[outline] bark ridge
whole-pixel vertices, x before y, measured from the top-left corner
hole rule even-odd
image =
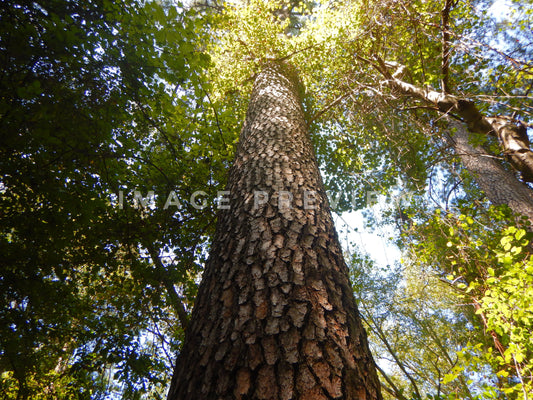
[[[295,70],[285,64],[270,61],[257,76],[235,160],[228,179],[229,208],[220,213],[212,247],[182,351],[179,356],[168,399],[381,399],[378,379],[348,278],[348,272],[333,224],[327,200],[309,137],[299,95],[300,87]]]

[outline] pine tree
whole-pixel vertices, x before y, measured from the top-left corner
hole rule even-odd
[[[301,86],[294,68],[279,62],[268,62],[257,76],[235,160],[228,179],[228,205],[220,213],[211,251],[181,354],[178,359],[169,394],[169,400],[200,398],[207,399],[381,399],[378,379],[348,278],[348,272],[335,230],[301,106]]]

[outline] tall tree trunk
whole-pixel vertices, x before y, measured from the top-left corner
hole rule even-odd
[[[460,157],[465,167],[472,175],[491,203],[497,205],[506,204],[515,213],[525,216],[533,223],[533,194],[530,188],[518,180],[515,175],[504,169],[502,165],[497,162],[482,148],[472,146],[469,141],[470,131],[478,133],[497,137],[504,154],[512,166],[519,171],[524,182],[533,182],[533,151],[530,147],[529,139],[524,125],[514,123],[503,117],[485,117],[477,108],[473,102],[444,92],[438,92],[427,87],[421,88],[400,79],[406,70],[404,66],[394,63],[387,63],[376,56],[376,63],[358,57],[378,70],[387,80],[382,82],[402,94],[420,100],[432,106],[444,116],[455,129],[455,133],[449,133],[445,139]],[[454,114],[462,119],[462,124],[449,118],[449,114]],[[393,74],[388,70],[392,68],[397,69]]]
[[[517,214],[524,215],[533,223],[533,194],[531,189],[517,179],[513,173],[503,168],[500,162],[495,160],[486,150],[479,146],[473,146],[469,140],[471,135],[463,124],[448,117],[448,124],[450,128],[450,133],[446,135],[445,139],[451,145],[455,152],[460,158],[462,163],[465,168],[473,177],[476,182],[492,204],[497,205],[506,205]]]
[[[257,76],[235,161],[229,175],[228,186],[229,209],[221,210],[211,251],[181,354],[178,358],[168,399],[381,399],[379,382],[349,282],[347,269],[333,224],[328,204],[306,127],[299,94],[300,86],[296,73],[288,65],[272,62]]]

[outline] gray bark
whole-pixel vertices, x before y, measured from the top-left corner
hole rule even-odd
[[[506,204],[514,213],[526,216],[533,224],[533,195],[530,188],[525,184],[519,181],[514,174],[507,170],[486,151],[480,147],[474,147],[469,143],[470,132],[494,136],[498,138],[504,154],[512,166],[519,171],[524,182],[533,182],[533,152],[530,148],[529,140],[524,125],[515,124],[503,117],[485,117],[477,108],[473,102],[444,92],[440,92],[427,88],[421,88],[400,79],[405,72],[405,67],[394,63],[387,63],[378,58],[376,64],[370,63],[388,79],[384,83],[399,93],[419,99],[444,114],[454,129],[456,133],[449,133],[445,139],[450,143],[460,157],[465,167],[472,175],[491,203],[498,205]],[[450,119],[449,114],[454,114],[462,119],[463,123]],[[389,68],[397,68],[393,75],[389,72]]]
[[[472,174],[476,182],[492,204],[497,205],[508,205],[515,213],[526,216],[533,223],[533,195],[530,189],[523,183],[516,179],[513,173],[505,169],[498,160],[481,147],[472,145],[470,139],[471,134],[461,122],[448,118],[448,125],[451,128],[445,138],[460,158],[463,165],[470,174]]]

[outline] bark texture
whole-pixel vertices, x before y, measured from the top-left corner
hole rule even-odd
[[[349,282],[348,273],[334,227],[302,111],[297,74],[289,66],[273,62],[266,65],[256,80],[235,160],[228,179],[229,208],[220,213],[209,260],[206,267],[182,351],[178,358],[168,400],[214,399],[381,399],[379,382]]]
[[[526,216],[533,224],[533,195],[530,189],[524,184],[516,179],[513,173],[507,170],[485,150],[479,146],[474,146],[469,142],[470,134],[463,124],[448,117],[448,123],[450,127],[450,133],[446,136],[446,140],[453,148],[456,154],[460,157],[464,167],[472,174],[476,182],[492,204],[497,205],[501,205],[506,204],[516,213]]]

